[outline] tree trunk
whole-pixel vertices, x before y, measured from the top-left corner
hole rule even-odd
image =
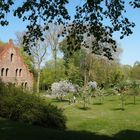
[[[56,68],[57,63],[57,59],[56,48],[55,50],[54,59],[55,71],[55,76],[54,74],[55,82],[57,80],[56,71],[57,66]]]
[[[86,87],[88,79],[87,81],[87,73],[85,69],[84,71],[84,87]]]
[[[38,66],[38,70],[37,74],[38,72],[37,77],[37,93],[39,93],[39,89],[40,81],[40,66]]]

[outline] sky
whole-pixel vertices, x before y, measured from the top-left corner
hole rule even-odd
[[[126,15],[130,20],[131,21],[135,22],[136,25],[133,30],[133,34],[121,40],[119,39],[120,35],[119,33],[115,33],[114,36],[114,37],[118,43],[120,48],[122,48],[123,52],[120,57],[120,61],[122,64],[126,64],[133,65],[135,61],[140,61],[140,9],[137,9],[133,10],[132,8],[128,7],[127,6],[127,11]],[[10,39],[16,40],[16,34],[17,32],[21,32],[26,30],[26,26],[27,24],[26,22],[22,22],[22,20],[18,20],[20,19],[14,17],[10,14],[5,18],[7,18],[9,22],[10,22],[8,26],[0,27],[0,40],[5,41],[3,42],[8,42],[9,38]],[[80,4],[81,0],[71,0],[70,4],[68,5],[67,5],[69,13],[72,15],[75,13],[73,13],[75,5]],[[21,1],[17,1],[17,5],[20,4]]]

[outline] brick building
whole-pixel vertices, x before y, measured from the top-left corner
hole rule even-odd
[[[6,44],[2,46],[0,46],[0,79],[5,83],[13,83],[19,86],[21,86],[30,90],[33,86],[33,77],[32,73],[30,73],[27,66],[24,62],[22,56],[21,56],[19,51],[18,48],[15,47],[12,41],[13,40],[8,40],[10,41]]]

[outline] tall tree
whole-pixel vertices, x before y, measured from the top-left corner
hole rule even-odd
[[[17,38],[16,41],[17,46],[20,48],[21,55],[22,55],[26,64],[28,64],[29,67],[32,72],[35,72],[34,75],[35,77],[36,75],[35,73],[37,73],[37,81],[36,89],[37,93],[39,93],[40,77],[41,70],[41,66],[44,61],[46,53],[47,53],[48,44],[45,40],[45,42],[34,41],[37,43],[33,44],[36,46],[32,47],[30,45],[30,55],[23,51],[24,47],[23,41],[23,37],[25,33],[26,32],[20,32],[16,33]]]
[[[81,48],[81,50],[76,52],[71,48],[75,48],[76,36],[71,36],[70,34],[69,39],[71,42],[71,47],[69,47],[69,41],[66,39],[64,39],[61,43],[60,48],[64,54],[65,66],[66,66],[67,74],[69,71],[69,62],[71,58],[71,57],[75,59],[76,61],[76,59],[75,55],[80,58],[79,65],[80,66],[76,65],[75,69],[78,66],[82,72],[82,76],[84,80],[84,85],[86,86],[89,81],[92,80],[97,80],[97,82],[101,84],[101,80],[103,84],[107,83],[107,78],[109,81],[109,76],[112,76],[108,73],[111,73],[110,69],[114,68],[116,65],[116,68],[119,67],[117,63],[119,63],[119,57],[122,51],[121,48],[118,47],[115,52],[112,50],[111,50],[113,61],[109,62],[103,54],[101,56],[93,54],[92,51],[93,51],[92,46],[92,41],[96,40],[95,39],[93,36],[87,37],[85,37],[84,42],[85,40],[85,44],[81,45],[80,43],[76,45],[78,46],[77,47]],[[102,46],[106,46],[106,48],[109,48],[111,44],[109,43],[100,43],[100,47],[102,48]],[[101,48],[100,50],[96,50],[98,51],[103,53],[103,51]],[[87,45],[89,46],[87,49]]]
[[[45,34],[45,38],[47,39],[45,39],[48,43],[51,49],[52,54],[54,61],[54,67],[55,71],[54,76],[57,81],[57,75],[56,70],[57,72],[56,68],[57,70],[57,62],[58,52],[60,52],[59,49],[59,39],[58,35],[59,36],[62,34],[63,30],[63,26],[59,25],[60,26],[53,24],[49,24],[49,28],[47,32]]]
[[[129,19],[124,15],[127,11],[126,7],[129,5],[134,8],[140,8],[140,0],[130,0],[126,1],[122,0],[82,0],[81,5],[77,5],[75,9],[76,13],[72,22],[68,22],[71,17],[68,12],[66,5],[71,1],[67,0],[25,0],[21,2],[19,6],[16,6],[15,10],[11,10],[12,5],[16,5],[16,0],[8,0],[4,1],[0,0],[0,24],[3,26],[8,24],[6,17],[7,13],[11,11],[15,17],[16,16],[24,21],[28,21],[27,29],[28,29],[26,34],[24,38],[24,42],[26,47],[34,42],[32,46],[36,46],[34,40],[44,40],[43,34],[42,32],[49,29],[48,23],[53,22],[53,23],[62,24],[69,29],[65,33],[69,32],[77,37],[77,42],[84,43],[83,38],[85,34],[89,36],[92,35],[95,37],[92,47],[93,53],[97,53],[99,54],[103,53],[107,58],[112,58],[111,50],[116,50],[116,41],[112,38],[112,34],[117,31],[120,31],[121,35],[120,37],[121,39],[125,36],[132,34],[132,29],[135,25],[134,23],[129,21]],[[106,42],[113,44],[109,48],[105,46],[102,47],[103,52],[98,51],[100,48],[100,43],[103,43]],[[74,49],[79,49],[78,47]],[[42,29],[43,24],[43,30]]]
[[[44,59],[47,52],[47,49],[48,45],[45,41],[45,43],[43,42],[39,42],[37,40],[35,46],[30,48],[31,55],[34,57],[34,61],[37,72],[37,93],[39,93],[40,78],[41,68],[41,64],[42,64]]]

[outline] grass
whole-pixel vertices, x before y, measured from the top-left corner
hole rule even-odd
[[[0,140],[20,140],[24,139],[28,140],[38,140],[38,139],[42,140],[46,139],[47,140],[66,140],[64,139],[71,140],[90,140],[94,139],[103,140],[113,139],[130,140],[139,140],[140,138],[140,97],[136,97],[136,103],[134,106],[133,101],[133,97],[129,97],[126,101],[125,110],[121,110],[121,101],[120,101],[118,96],[114,96],[110,97],[106,97],[104,101],[104,104],[100,104],[98,99],[94,99],[89,106],[88,104],[86,109],[83,109],[83,105],[82,103],[78,103],[69,105],[69,103],[67,102],[59,102],[56,100],[47,100],[60,107],[64,108],[64,112],[67,117],[68,121],[67,122],[67,130],[63,131],[51,129],[44,128],[36,126],[32,126],[16,122],[9,121],[1,118],[0,121]]]
[[[97,102],[99,101],[94,101],[94,105],[91,105],[93,104],[87,106],[88,108],[87,110],[79,109],[83,106],[79,104],[75,105],[75,107],[72,107],[65,109],[65,114],[66,114],[68,119],[67,123],[67,127],[70,129],[75,130],[84,130],[92,132],[95,132],[99,134],[105,134],[110,136],[114,135],[120,131],[122,131],[128,129],[139,131],[140,131],[140,99],[139,102],[135,105],[131,104],[127,104],[132,102],[130,101],[132,100],[127,101],[128,103],[126,104],[124,112],[121,108],[121,102],[113,97],[112,99],[111,97],[106,99],[104,104],[101,104]]]

